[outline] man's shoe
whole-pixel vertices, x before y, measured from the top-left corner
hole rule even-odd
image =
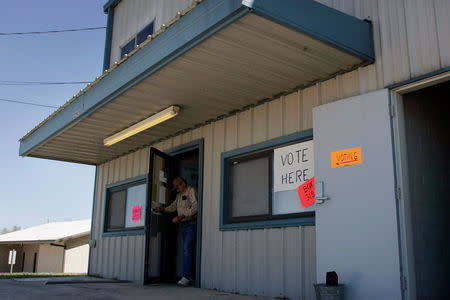
[[[183,286],[188,286],[190,282],[190,280],[184,277],[182,277],[178,282],[177,284]]]

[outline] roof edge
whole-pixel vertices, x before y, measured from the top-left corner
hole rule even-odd
[[[88,231],[76,234],[59,239],[55,240],[58,242],[65,241],[72,239],[80,238],[81,237],[85,236],[89,236],[91,231],[90,230]]]
[[[197,0],[189,8],[179,14],[163,28],[158,31],[137,47],[120,61],[107,70],[92,83],[59,108],[32,130],[20,139],[19,156],[28,156],[33,150],[90,115],[99,108],[108,103],[124,92],[194,47],[215,33],[249,12],[248,8],[242,5],[240,0],[211,0],[207,1]],[[122,64],[129,60],[133,61],[140,60],[141,64],[137,67],[129,68],[134,63]],[[191,25],[198,23],[197,27]]]
[[[107,12],[108,14],[108,10],[111,8],[113,8],[119,4],[121,0],[110,0],[106,2],[103,7],[105,15]]]
[[[250,8],[256,14],[297,30],[335,47],[340,50],[356,56],[365,61],[370,63],[375,61],[375,57],[373,41],[372,27],[372,23],[344,13],[336,9],[312,0],[284,0],[283,5],[279,5],[279,1],[267,0],[243,0],[242,4]]]
[[[343,13],[335,9],[311,0],[284,0],[282,6],[278,5],[276,1],[266,0],[194,0],[193,5],[179,14],[165,27],[161,29],[133,50],[130,54],[107,70],[91,84],[48,117],[20,140],[19,156],[29,156],[34,150],[89,116],[97,110],[163,67],[188,51],[218,31],[250,12],[301,32],[362,59],[364,65],[374,61],[374,55],[371,24],[352,16]],[[109,0],[105,5],[113,6],[121,0]],[[139,64],[134,63],[139,60]]]
[[[52,243],[58,241],[56,240],[30,240],[28,241],[0,241],[0,245],[17,244],[31,244],[48,243]]]

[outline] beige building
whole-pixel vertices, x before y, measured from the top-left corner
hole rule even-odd
[[[0,272],[9,272],[8,258],[10,250],[16,250],[16,261],[13,272],[59,273],[87,273],[89,254],[89,248],[88,244],[91,224],[91,220],[79,220],[81,221],[61,222],[56,222],[32,227],[18,231],[0,235]]]

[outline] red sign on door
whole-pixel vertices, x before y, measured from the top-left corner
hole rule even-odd
[[[315,184],[314,177],[312,177],[312,178],[305,182],[297,188],[297,190],[300,200],[302,207],[305,208],[309,206],[315,202]]]
[[[132,221],[140,221],[141,217],[141,206],[134,206],[132,209]]]

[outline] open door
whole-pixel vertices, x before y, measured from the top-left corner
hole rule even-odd
[[[171,190],[170,185],[172,178],[170,173],[172,162],[171,156],[162,152],[155,148],[150,148],[149,171],[147,186],[147,208],[145,232],[145,247],[144,284],[155,282],[163,281],[170,277],[170,270],[174,268],[170,266],[173,260],[174,247],[167,245],[167,236],[173,234],[173,226],[170,221],[170,216],[163,214],[159,214],[152,212],[153,208],[160,206],[166,206],[170,204]]]
[[[346,285],[346,299],[401,299],[400,272],[394,168],[389,100],[389,91],[385,89],[319,106],[313,109],[316,199],[322,198],[323,204],[316,204],[317,282],[324,283],[326,272],[335,270],[339,277],[339,282]]]

